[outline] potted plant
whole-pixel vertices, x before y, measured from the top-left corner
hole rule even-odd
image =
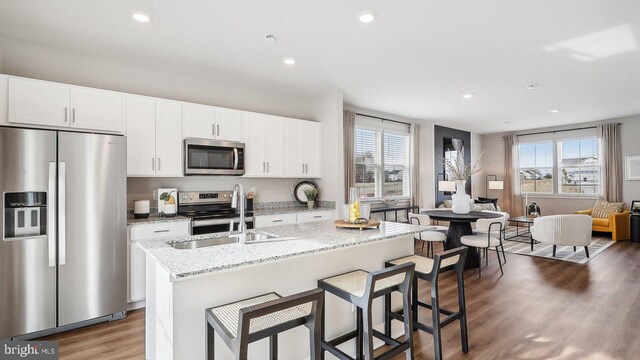
[[[315,202],[317,198],[318,194],[318,190],[316,188],[312,187],[308,187],[303,190],[305,195],[307,198],[307,204],[309,209],[310,209],[314,208]]]

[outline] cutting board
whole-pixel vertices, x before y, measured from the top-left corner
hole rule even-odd
[[[363,230],[364,229],[374,229],[379,228],[380,222],[381,221],[371,219],[368,223],[365,224],[361,223],[354,223],[346,222],[343,220],[336,220],[334,223],[337,228],[347,228]]]

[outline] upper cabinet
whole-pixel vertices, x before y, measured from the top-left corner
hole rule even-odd
[[[127,134],[127,176],[146,176],[179,177],[183,175],[182,164],[182,103],[174,101],[137,96],[128,96],[126,100]]]
[[[183,121],[184,137],[212,139],[232,141],[242,141],[242,112],[237,110],[227,109],[188,103],[184,103],[183,110]]]
[[[285,139],[284,145],[285,161],[285,177],[308,178],[318,178],[322,176],[322,144],[321,140],[322,132],[321,124],[317,122],[297,120],[298,119],[285,119],[284,129]]]
[[[250,177],[284,177],[285,171],[284,140],[284,119],[280,117],[255,113],[243,112],[243,140],[245,144],[245,176]]]
[[[123,126],[123,113],[122,94],[104,90],[86,88],[36,80],[10,77],[8,84],[8,123],[62,127],[111,132],[122,132]]]

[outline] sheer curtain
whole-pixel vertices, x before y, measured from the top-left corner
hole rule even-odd
[[[344,149],[344,160],[345,168],[344,175],[345,197],[345,202],[349,203],[349,188],[355,186],[355,167],[354,144],[355,122],[356,112],[345,110],[343,113],[343,135],[344,139],[343,143]]]
[[[422,191],[420,179],[420,144],[419,140],[420,130],[420,125],[416,124],[411,124],[411,136],[410,167],[411,175],[411,190],[412,204],[420,206],[421,209],[423,205]]]
[[[602,165],[600,177],[601,182],[601,187],[600,194],[602,198],[610,202],[622,202],[622,178],[623,180],[622,165],[621,143],[620,134],[620,125],[616,123],[597,125],[598,133],[598,137],[600,141],[600,162]]]
[[[519,193],[518,151],[517,138],[516,135],[508,135],[504,137],[504,148],[505,152],[504,167],[505,171],[504,188],[504,201],[502,205],[503,211],[508,212],[512,217],[521,216],[523,215],[522,199]]]

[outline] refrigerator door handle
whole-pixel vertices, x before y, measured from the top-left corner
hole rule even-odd
[[[48,259],[49,267],[56,267],[56,189],[56,162],[49,162],[48,184],[47,223],[48,254]]]
[[[59,233],[58,240],[59,266],[65,265],[66,261],[66,225],[65,223],[66,219],[65,215],[66,207],[66,162],[59,162],[58,171],[58,223]]]

